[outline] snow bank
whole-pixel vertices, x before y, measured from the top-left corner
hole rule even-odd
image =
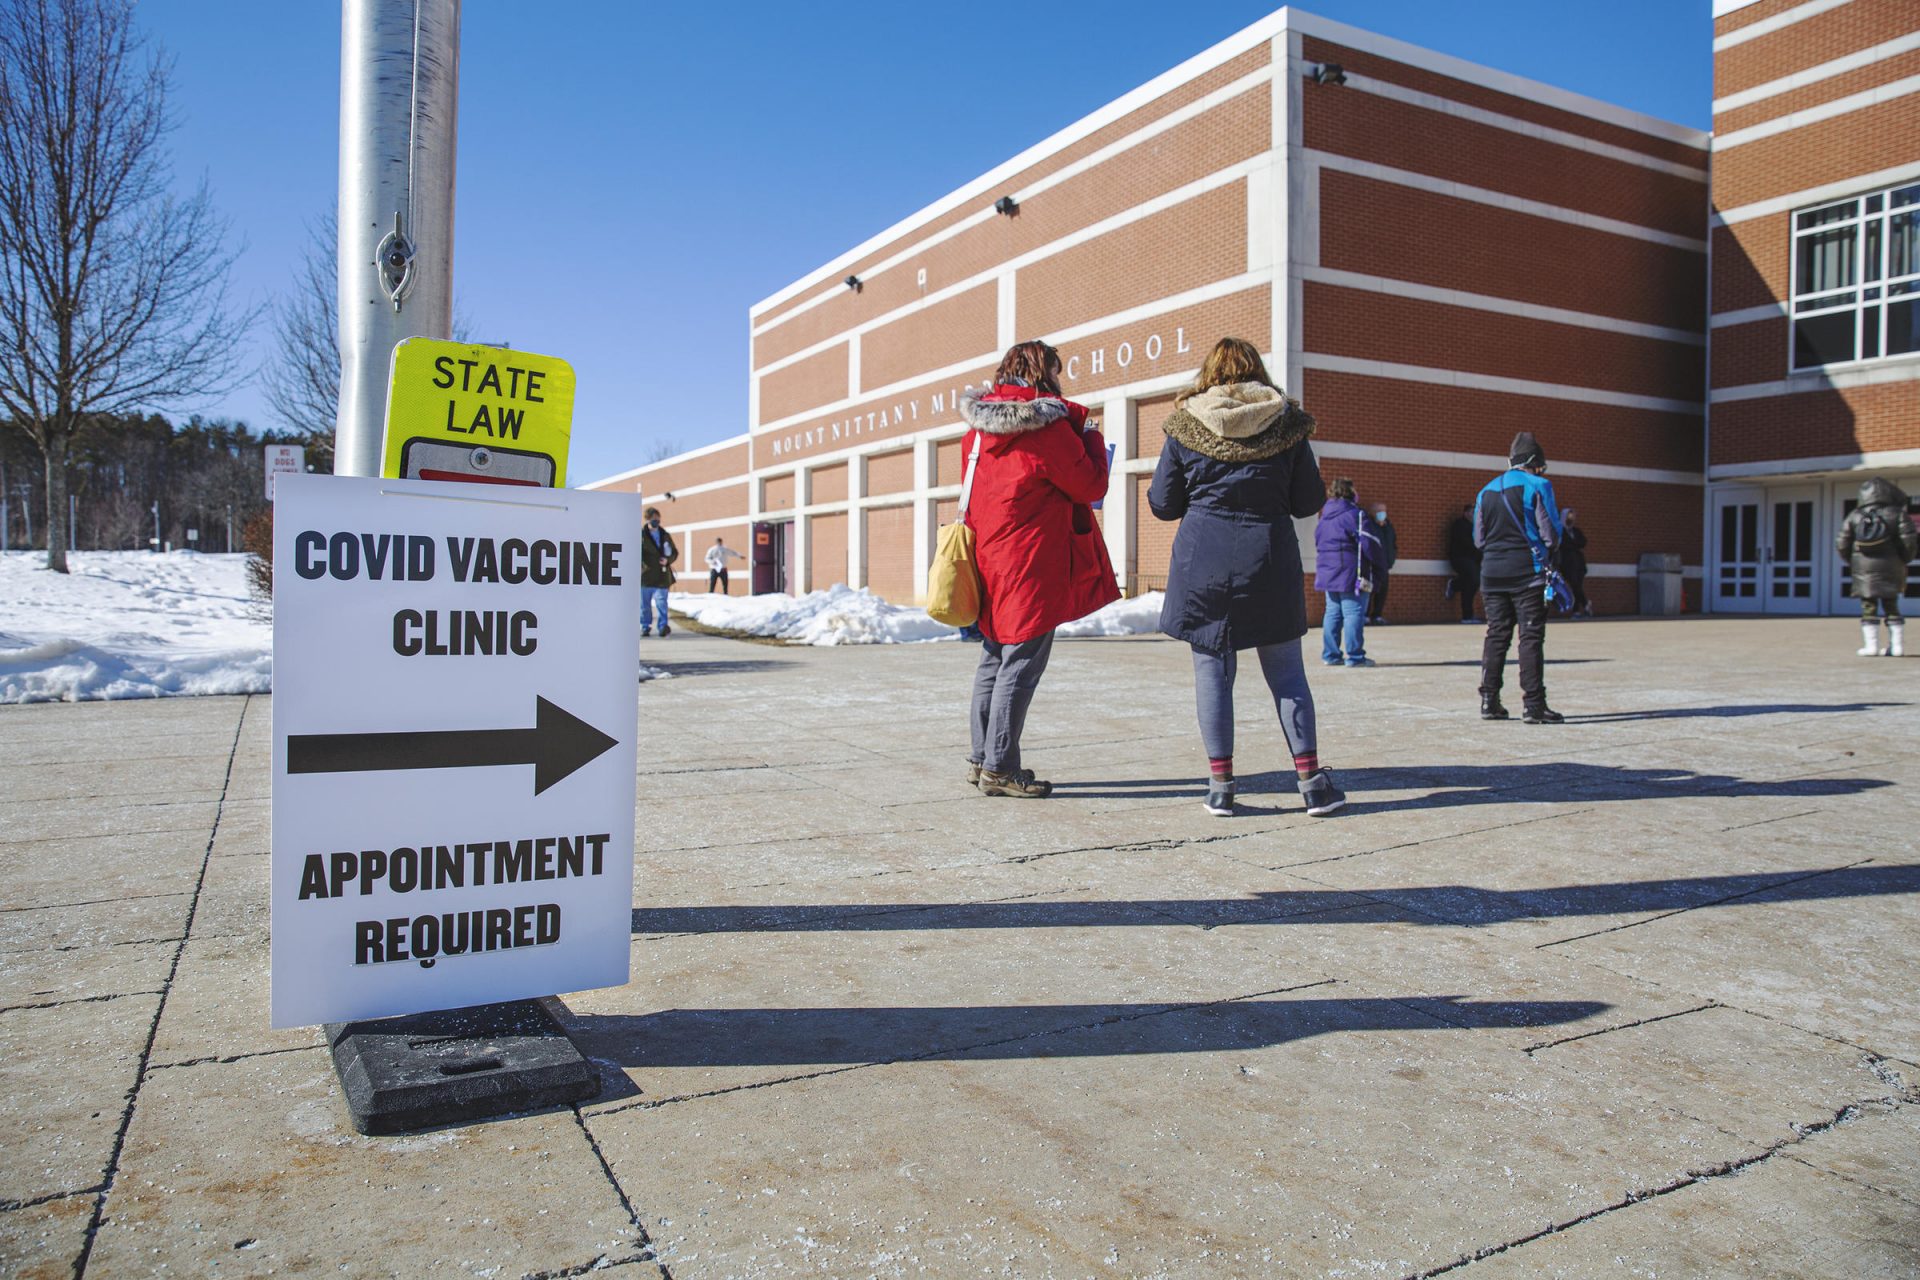
[[[1083,618],[1057,628],[1056,635],[1061,638],[1076,638],[1146,634],[1158,633],[1164,592],[1154,591],[1135,597],[1118,600]]]
[[[839,584],[798,597],[782,593],[743,597],[674,592],[669,598],[670,609],[708,627],[806,645],[891,644],[949,639],[958,635],[955,629],[934,621],[921,608],[893,605],[863,589],[855,590]]]
[[[890,604],[865,589],[853,590],[839,585],[798,597],[782,593],[740,597],[677,592],[669,596],[669,608],[707,627],[808,645],[890,644],[942,640],[958,636],[956,630],[932,620],[921,608]],[[1163,594],[1157,592],[1121,601],[1057,630],[1065,638],[1143,634],[1157,631]]]
[[[244,555],[202,555],[188,550],[161,554],[130,552],[72,552],[68,576],[46,572],[44,552],[0,553],[0,703],[268,692],[271,688],[271,628],[264,611],[252,605],[246,583]]]

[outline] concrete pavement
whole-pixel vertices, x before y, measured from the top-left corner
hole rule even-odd
[[[1325,757],[1355,799],[1345,815],[1309,820],[1292,791],[1283,743],[1253,672],[1239,691],[1242,816],[1206,816],[1185,647],[1155,639],[1061,643],[1029,721],[1027,761],[1060,786],[1048,802],[982,799],[963,782],[968,645],[798,650],[685,635],[646,649],[674,678],[642,685],[634,965],[630,986],[566,996],[576,1041],[603,1066],[602,1094],[580,1107],[396,1139],[353,1135],[316,1030],[267,1030],[268,698],[0,707],[0,1271],[25,1276],[193,1274],[780,1276],[1920,1275],[1920,801],[1920,663],[1852,658],[1858,632],[1839,620],[1556,623],[1549,638],[1551,694],[1569,725],[1484,724],[1474,717],[1476,629],[1400,626],[1370,636],[1378,670],[1312,670]]]

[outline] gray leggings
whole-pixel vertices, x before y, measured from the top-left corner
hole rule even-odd
[[[1011,773],[1020,770],[1020,739],[1029,706],[1049,660],[1054,633],[1050,631],[1039,637],[1019,644],[1002,645],[989,640],[983,641],[981,659],[974,677],[970,717],[971,761],[994,773]]]
[[[1256,648],[1265,680],[1273,696],[1283,732],[1295,757],[1317,752],[1317,742],[1314,707],[1303,664],[1299,640]],[[1230,759],[1234,749],[1233,687],[1237,669],[1237,652],[1216,655],[1193,649],[1198,720],[1203,743],[1210,759]]]

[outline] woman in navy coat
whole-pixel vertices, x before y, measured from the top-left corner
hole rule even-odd
[[[1149,504],[1156,518],[1181,521],[1174,543],[1160,630],[1192,646],[1200,731],[1211,764],[1206,809],[1219,816],[1232,816],[1234,803],[1232,692],[1240,650],[1255,649],[1275,701],[1309,813],[1319,817],[1341,809],[1346,800],[1318,759],[1314,709],[1299,646],[1307,625],[1301,557],[1293,520],[1316,512],[1324,489],[1309,442],[1315,420],[1275,386],[1257,349],[1243,340],[1223,337],[1208,356],[1193,387],[1182,394],[1164,428],[1167,436],[1149,492]]]

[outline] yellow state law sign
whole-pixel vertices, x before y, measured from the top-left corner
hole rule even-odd
[[[574,371],[564,359],[510,349],[417,337],[401,341],[393,350],[383,448],[382,476],[389,478],[456,481],[564,488],[575,387]]]

